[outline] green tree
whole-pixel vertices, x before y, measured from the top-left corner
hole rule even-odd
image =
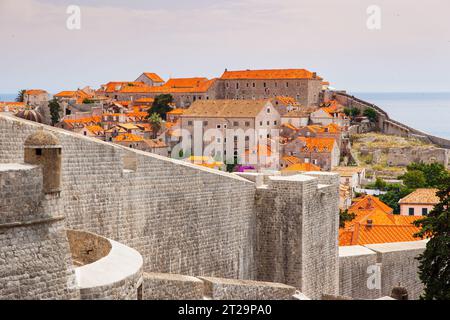
[[[344,109],[344,113],[348,116],[353,118],[359,116],[361,112],[360,111],[358,108],[354,107],[350,108],[346,108]]]
[[[379,195],[379,199],[390,207],[394,210],[394,214],[400,214],[400,206],[398,202],[403,198],[410,194],[410,193],[415,190],[412,190],[405,186],[400,184],[394,184],[390,185],[387,185],[386,189],[384,190],[387,190],[386,194]]]
[[[381,178],[378,177],[374,183],[371,183],[366,186],[367,189],[372,189],[384,191],[388,190],[388,189],[390,185],[385,181]]]
[[[152,131],[152,137],[153,139],[157,138],[158,133],[160,130],[162,126],[162,120],[161,116],[157,113],[153,113],[148,119],[149,124],[150,123]]]
[[[15,102],[24,102],[24,97],[26,90],[19,90],[17,96],[15,100],[17,101]]]
[[[422,171],[426,179],[426,187],[433,188],[438,187],[441,181],[449,177],[450,177],[450,173],[445,167],[445,166],[439,163],[426,164],[424,163],[412,163],[407,168],[408,171]]]
[[[82,103],[85,104],[92,104],[95,102],[93,100],[86,98],[85,98]]]
[[[356,217],[357,216],[353,213],[349,213],[348,210],[340,210],[339,222],[339,226],[340,228],[344,228],[346,222],[350,222],[354,220]]]
[[[413,223],[422,229],[416,236],[421,238],[426,237],[430,239],[423,254],[419,256],[419,276],[425,287],[423,296],[420,299],[427,300],[450,300],[450,178],[446,177],[440,183],[439,191],[437,194],[440,199],[439,203],[427,216]]]
[[[54,98],[49,102],[49,106],[52,124],[53,125],[57,124],[60,120],[60,112],[62,111],[60,106],[56,98]]]
[[[156,113],[159,114],[162,119],[165,120],[168,118],[166,116],[167,112],[168,112],[172,110],[170,104],[173,103],[173,96],[169,94],[163,94],[155,97],[154,101],[151,108],[150,107],[148,111],[149,115],[149,118],[152,114]]]
[[[407,171],[404,175],[399,178],[403,180],[404,185],[411,189],[423,188],[427,187],[427,183],[425,175],[422,171],[417,170],[413,170],[411,171]]]
[[[375,109],[371,108],[367,108],[366,110],[365,108],[363,115],[368,118],[371,122],[376,122],[378,117],[376,112]]]

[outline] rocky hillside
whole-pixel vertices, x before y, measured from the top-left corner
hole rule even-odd
[[[351,136],[352,148],[352,155],[358,165],[367,167],[369,175],[375,173],[377,177],[390,178],[396,178],[406,171],[406,166],[414,162],[419,162],[430,163],[437,162],[448,166],[449,154],[449,150],[440,148],[430,144],[425,143],[417,139],[386,135],[375,133],[368,133],[364,134],[359,134]]]

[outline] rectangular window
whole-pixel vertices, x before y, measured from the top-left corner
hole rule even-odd
[[[36,149],[35,151],[37,156],[41,156],[42,154],[42,149]]]
[[[256,86],[256,84],[255,83],[252,84],[253,86],[254,89]]]
[[[270,126],[270,121],[267,121],[267,126]]]
[[[193,122],[192,121],[188,121],[188,126],[192,126],[193,124]]]
[[[274,121],[274,125],[276,126],[277,125],[277,121]]]
[[[208,121],[204,121],[203,124],[203,126],[206,126],[204,127],[208,126]]]
[[[245,141],[249,141],[250,139],[250,137],[249,136],[245,136]]]
[[[409,208],[409,214],[410,216],[414,216],[415,212],[415,209],[413,208]]]
[[[426,208],[422,208],[422,215],[424,216],[428,215],[428,209]]]
[[[286,88],[290,87],[289,86],[289,84],[290,83],[286,82]]]
[[[248,127],[250,126],[250,122],[245,122],[245,126]]]
[[[238,125],[239,127],[239,122],[235,122],[237,121],[233,122],[233,126],[237,127]]]
[[[264,125],[263,124],[262,120],[261,122],[260,120],[260,126]]]

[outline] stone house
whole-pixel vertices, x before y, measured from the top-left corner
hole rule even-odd
[[[226,99],[262,99],[273,98],[279,96],[284,96],[293,97],[296,101],[305,106],[317,106],[319,103],[319,96],[322,89],[322,79],[316,73],[303,69],[277,69],[273,70],[257,70],[225,71],[219,80],[220,86],[220,90],[219,97]]]
[[[40,106],[43,103],[47,103],[49,100],[49,95],[47,91],[38,89],[34,89],[32,90],[26,90],[24,94],[24,103],[29,106],[36,107]]]
[[[341,127],[347,130],[350,125],[350,118],[346,116],[343,112],[343,106],[334,101],[331,101],[323,106],[317,110],[311,113],[310,118],[312,123],[319,124],[326,126],[330,124],[336,124]]]
[[[138,77],[135,81],[136,82],[142,82],[149,86],[161,86],[165,83],[163,79],[158,75],[156,73],[144,72],[143,74]]]
[[[425,216],[429,214],[440,201],[439,197],[436,194],[439,190],[430,188],[431,189],[421,188],[423,189],[418,189],[400,200],[399,202],[400,206],[400,214],[404,216]]]
[[[208,144],[211,151],[207,156],[226,158],[227,144],[234,152],[233,157],[239,157],[246,152],[257,147],[258,144],[266,145],[268,139],[274,138],[278,137],[278,129],[280,125],[280,116],[277,110],[269,100],[198,100],[187,109],[181,117],[181,129],[187,130],[195,141],[196,127],[202,136],[206,131],[215,133],[210,137],[204,137],[199,141],[203,141],[201,148],[202,155],[205,148]],[[193,145],[191,151],[194,156],[194,146]],[[228,140],[228,145],[226,139],[234,139],[232,142]],[[239,145],[241,145],[244,150],[240,150]]]
[[[334,124],[330,124],[325,126],[315,125],[311,125],[300,128],[296,131],[297,136],[306,137],[331,138],[335,139],[337,144],[340,149],[342,149],[342,133],[341,129],[338,125]]]
[[[274,106],[280,114],[282,118],[287,112],[295,110],[299,110],[301,107],[300,103],[294,98],[293,97],[283,96],[278,96],[276,97],[271,99],[271,101]]]
[[[335,139],[331,138],[303,137],[298,137],[282,146],[283,154],[285,156],[293,156],[299,158],[301,163],[311,163],[320,167],[324,171],[330,171],[332,167],[338,166],[340,161],[340,150]]]
[[[316,109],[310,108],[300,108],[302,109],[288,111],[288,112],[281,117],[281,123],[284,124],[288,124],[293,125],[293,126],[298,128],[306,126],[309,124],[310,114]]]

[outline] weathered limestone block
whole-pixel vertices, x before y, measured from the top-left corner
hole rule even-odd
[[[204,283],[199,279],[194,277],[171,274],[151,273],[145,273],[143,280],[143,300],[202,300],[204,296]]]
[[[296,292],[295,287],[284,285],[285,284],[263,282],[239,280],[225,279],[206,277],[201,277],[199,278],[205,282],[205,295],[213,300],[291,300]]]

